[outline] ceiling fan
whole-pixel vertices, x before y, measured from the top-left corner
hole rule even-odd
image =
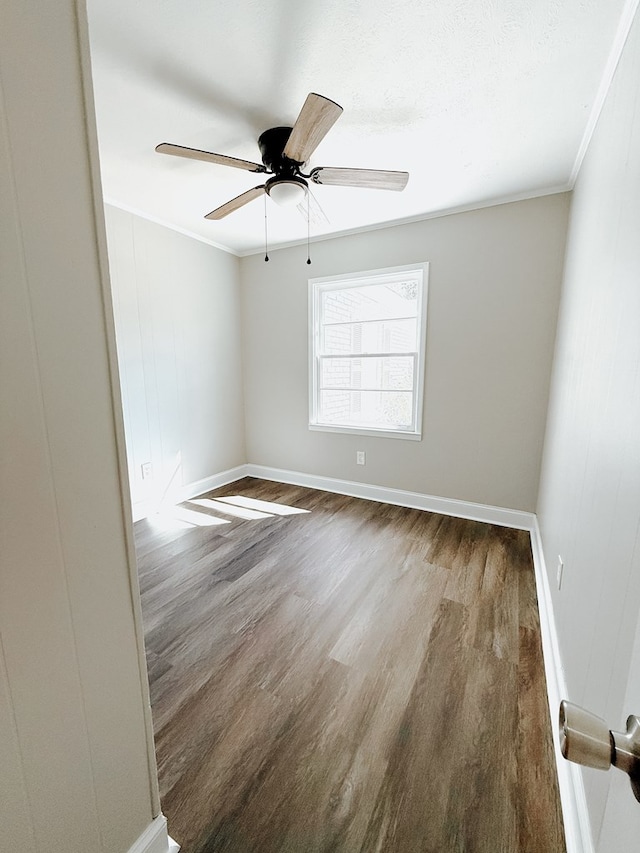
[[[315,167],[306,175],[302,169],[324,137],[341,115],[343,108],[329,98],[311,92],[307,97],[293,127],[275,127],[264,131],[257,140],[263,164],[228,156],[168,143],[161,143],[155,148],[156,152],[224,165],[252,172],[272,175],[266,182],[237,196],[206,215],[205,219],[220,220],[265,193],[282,206],[298,205],[307,197],[309,190],[308,181],[321,185],[346,186],[401,191],[406,186],[409,176],[408,172],[351,168]]]

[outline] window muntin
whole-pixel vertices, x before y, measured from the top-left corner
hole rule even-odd
[[[310,281],[311,358],[310,393],[310,428],[362,433],[385,434],[411,438],[420,438],[425,331],[426,283],[426,263],[370,273]]]

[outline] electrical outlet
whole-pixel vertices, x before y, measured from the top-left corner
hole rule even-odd
[[[557,585],[559,591],[562,583],[564,564],[560,555],[558,555],[557,574]]]
[[[356,456],[356,461],[358,465],[364,465],[366,464],[365,459],[365,452],[363,451],[357,451]]]
[[[152,462],[142,463],[141,467],[142,479],[150,479],[152,476]]]

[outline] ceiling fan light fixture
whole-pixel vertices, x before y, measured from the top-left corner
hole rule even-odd
[[[309,190],[308,180],[320,184],[400,191],[404,189],[409,177],[407,172],[353,168],[315,167],[309,175],[300,171],[342,113],[342,107],[330,99],[312,92],[307,97],[293,126],[280,126],[269,128],[260,135],[258,143],[262,158],[262,164],[230,156],[169,143],[160,143],[155,152],[204,161],[253,172],[272,175],[265,183],[248,190],[216,208],[204,217],[208,220],[220,220],[261,196],[268,194],[280,207],[297,207],[306,218],[308,226],[314,217],[328,221]],[[265,229],[266,225],[266,200],[265,196]]]
[[[267,183],[266,191],[269,195],[279,206],[286,207],[295,207],[305,199],[307,192],[307,188],[306,184],[303,180],[295,178],[274,180],[273,183]]]

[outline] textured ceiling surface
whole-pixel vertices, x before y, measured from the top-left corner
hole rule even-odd
[[[308,92],[315,91],[340,103],[345,111],[315,152],[308,166],[339,166],[410,171],[408,187],[401,193],[327,186],[313,188],[330,224],[312,227],[312,237],[567,187],[615,39],[626,0],[394,0],[180,0],[88,0],[91,51],[103,188],[105,200],[242,254],[260,249],[264,242],[265,206],[271,245],[306,239],[308,226],[299,213],[259,199],[218,222],[204,220],[204,214],[262,181],[262,176],[219,165],[155,154],[157,143],[168,142],[261,162],[256,139],[268,127],[293,124]]]

